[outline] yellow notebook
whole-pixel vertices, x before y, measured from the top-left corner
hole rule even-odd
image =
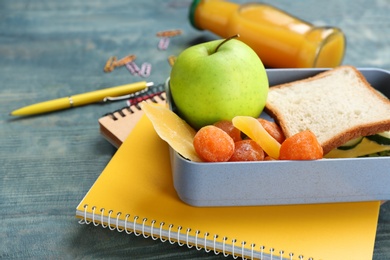
[[[157,136],[149,120],[143,116],[94,184],[77,207],[76,216],[81,219],[79,223],[95,223],[111,229],[124,230],[157,240],[174,242],[184,246],[203,248],[207,251],[259,259],[343,259],[372,259],[380,202],[374,202],[304,205],[237,207],[223,207],[201,208],[189,206],[179,199],[173,187],[168,145]]]

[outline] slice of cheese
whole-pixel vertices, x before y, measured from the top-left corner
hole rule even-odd
[[[363,138],[362,142],[355,147],[351,149],[347,150],[344,150],[334,149],[325,155],[324,158],[353,158],[370,154],[385,151],[390,150],[390,145],[382,145],[370,140],[366,138]]]

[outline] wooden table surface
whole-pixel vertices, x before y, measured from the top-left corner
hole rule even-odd
[[[0,259],[94,259],[98,258],[163,259],[189,259],[194,258],[223,259],[223,256],[160,242],[112,231],[91,225],[79,225],[75,215],[75,208],[117,150],[99,134],[98,117],[125,105],[124,101],[106,104],[96,104],[35,117],[15,118],[9,116],[9,112],[19,107],[37,102],[141,80],[140,76],[133,76],[124,68],[119,68],[110,73],[103,73],[104,64],[110,56],[122,57],[131,54],[137,55],[137,63],[148,62],[152,64],[152,73],[146,80],[162,84],[171,71],[167,59],[169,55],[177,55],[189,45],[219,38],[206,31],[197,31],[190,26],[187,16],[190,0],[144,1],[127,0],[97,1],[57,0],[1,0],[0,5],[0,240]],[[317,25],[334,25],[340,27],[346,34],[348,45],[344,63],[360,67],[372,67],[390,70],[390,4],[389,0],[301,1],[282,0],[278,1],[265,1]],[[386,203],[381,207],[374,253],[374,260],[390,259],[390,203]],[[156,32],[169,29],[183,29],[183,34],[172,39],[167,50],[158,50]]]

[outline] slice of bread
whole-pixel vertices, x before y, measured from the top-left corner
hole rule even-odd
[[[389,99],[379,93],[369,84],[361,73],[354,66],[341,66],[334,69],[323,72],[313,77],[276,86],[270,87],[266,105],[266,110],[275,120],[281,127],[286,137],[288,137],[305,130],[311,130],[316,136],[323,149],[325,154],[352,139],[362,136],[372,135],[381,132],[390,130],[390,103]]]

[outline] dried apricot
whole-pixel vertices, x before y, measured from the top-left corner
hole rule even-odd
[[[267,132],[276,140],[280,143],[284,143],[282,142],[286,139],[285,138],[284,134],[281,128],[274,122],[272,122],[262,118],[258,118],[258,120],[262,125]]]
[[[282,160],[314,160],[323,158],[323,150],[316,137],[311,131],[307,130],[298,133],[286,139],[281,145],[279,159]]]
[[[235,143],[235,147],[234,152],[229,161],[262,161],[264,158],[264,152],[260,145],[255,142],[255,141],[248,139],[247,140],[243,140],[236,142]]]
[[[233,139],[234,142],[237,142],[242,140],[241,133],[241,131],[235,127],[231,121],[227,120],[222,120],[215,123],[214,122],[214,126],[220,128],[230,135]]]
[[[207,126],[203,127],[195,134],[193,141],[194,148],[198,155],[202,159],[207,162],[225,162],[229,160],[232,155],[234,151],[234,141],[226,132],[221,129],[217,127],[212,125]]]

